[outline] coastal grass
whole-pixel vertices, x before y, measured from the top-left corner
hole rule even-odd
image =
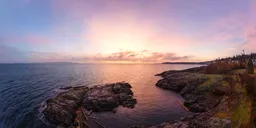
[[[243,75],[241,76],[246,76],[247,73],[246,69],[236,69],[228,72],[228,74],[224,75],[218,74],[204,74],[209,78],[204,83],[199,86],[198,85],[199,89],[203,89],[208,88],[208,90],[211,90],[216,83],[223,87],[231,87],[233,91],[231,92],[234,92],[227,96],[229,97],[227,101],[224,101],[228,103],[228,106],[227,106],[229,110],[221,110],[214,114],[215,117],[222,118],[229,118],[231,119],[232,127],[237,128],[245,128],[250,127],[254,125],[253,123],[256,119],[255,112],[256,114],[256,101],[254,101],[250,93],[247,88],[248,82],[253,82],[248,80],[250,80],[251,79],[246,79],[247,77],[243,80],[246,80],[246,83],[241,83],[241,78],[239,78],[237,74],[241,74]],[[247,76],[254,76],[256,77],[256,68],[254,68],[254,73],[255,74]],[[225,80],[226,75],[232,79],[226,80],[228,79]]]
[[[217,74],[205,74],[208,79],[200,85],[198,87],[199,90],[202,91],[206,91],[206,90],[210,91],[212,89],[213,85],[214,85],[219,82],[219,81],[223,79],[223,75]]]
[[[246,89],[238,82],[236,82],[233,86],[233,90],[234,92],[230,95],[228,96],[227,100],[225,100],[223,101],[229,103],[227,104],[228,110],[222,109],[216,113],[215,112],[214,117],[223,118],[229,118],[231,119],[232,127],[237,128],[246,128],[251,125],[251,120],[253,109],[253,102],[254,102],[250,96],[249,98]],[[220,82],[221,86],[226,87],[230,86],[230,85],[227,80],[222,79]],[[216,75],[208,77],[212,79],[209,80],[211,81],[217,80],[215,79],[219,77],[224,77],[220,75],[214,76]],[[237,75],[232,75],[231,79],[232,78],[235,82],[239,78],[235,76]],[[236,70],[232,72],[242,72],[245,70]],[[208,83],[206,83],[206,85],[209,84],[210,83],[208,80]]]
[[[252,109],[252,100],[250,98],[242,96],[239,100],[238,105],[237,104],[232,112],[232,118],[231,116],[232,122],[232,127],[240,127],[244,128],[248,126],[248,124],[250,124],[251,115]]]
[[[236,103],[230,106],[231,113],[232,111],[231,117],[232,123],[232,127],[237,128],[245,128],[249,127],[251,123],[251,119],[253,110],[253,100],[248,94],[245,87],[243,87],[241,83],[236,83],[234,86],[234,99],[228,102],[234,103]],[[236,78],[234,74],[233,76],[233,78],[236,82],[237,76]],[[237,100],[237,103],[234,101]],[[240,71],[242,71],[241,69]]]
[[[208,86],[212,85],[212,84],[217,82],[223,78],[223,75],[217,74],[205,74],[208,78],[204,83],[199,86]]]

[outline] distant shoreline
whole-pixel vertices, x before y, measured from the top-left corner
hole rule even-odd
[[[199,64],[204,65],[212,63],[214,61],[208,61],[204,62],[164,62],[160,64]]]

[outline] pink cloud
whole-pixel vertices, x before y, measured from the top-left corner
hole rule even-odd
[[[54,52],[27,52],[22,54],[28,58],[26,59],[30,62],[71,62],[92,63],[90,62],[97,63],[110,63],[108,62],[116,63],[120,62],[125,63],[159,63],[167,61],[177,62],[178,61],[191,61],[195,60],[194,56],[189,55],[187,56],[181,56],[177,55],[174,53],[169,53],[153,52],[146,50],[140,51],[140,52],[124,50],[122,51],[116,52],[108,54],[101,54],[101,53],[89,55],[75,56],[73,56],[66,54]]]
[[[88,56],[77,58],[74,60],[78,61],[97,62],[139,62],[143,63],[154,62],[175,61],[189,61],[193,59],[193,56],[179,56],[173,53],[168,53],[152,52],[144,50],[139,52],[133,51],[121,51],[109,54],[99,54]]]

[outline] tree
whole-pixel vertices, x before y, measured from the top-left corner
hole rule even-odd
[[[247,69],[248,74],[253,74],[254,73],[254,69],[252,59],[250,58],[248,62]]]

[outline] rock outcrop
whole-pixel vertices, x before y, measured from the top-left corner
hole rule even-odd
[[[132,87],[129,83],[121,82],[117,82],[119,83],[108,84],[100,86],[95,86],[91,88],[90,89],[85,86],[79,87],[74,87],[62,88],[67,91],[61,93],[54,98],[46,100],[46,106],[42,113],[44,114],[46,120],[52,123],[60,126],[67,127],[71,125],[74,121],[74,119],[76,115],[76,111],[79,107],[83,106],[89,110],[98,111],[110,111],[117,107],[121,105],[125,107],[133,108],[137,102],[136,103],[136,99],[133,98],[133,92],[131,91],[131,87]]]
[[[171,74],[179,72],[183,72],[196,73],[202,73],[204,70],[205,66],[200,66],[202,67],[197,67],[181,70],[171,70],[163,72],[159,74],[156,74],[156,76],[160,76],[164,78]]]
[[[179,93],[184,99],[184,105],[192,112],[198,113],[193,116],[188,117],[184,117],[177,121],[171,122],[166,122],[162,124],[154,126],[148,127],[144,127],[138,126],[141,128],[198,128],[196,127],[205,128],[231,128],[231,118],[220,118],[213,115],[217,113],[225,111],[225,113],[229,111],[227,106],[228,106],[225,100],[223,100],[223,97],[228,97],[232,89],[228,86],[222,86],[221,83],[226,80],[221,76],[213,76],[205,74],[199,73],[203,71],[204,67],[200,67],[198,68],[193,68],[179,71],[175,70],[170,70],[157,75],[163,77],[155,85],[161,88],[171,90]],[[223,110],[224,107],[228,110]]]
[[[86,87],[76,87],[78,88],[73,88],[65,92],[61,93],[57,96],[55,98],[49,99],[46,102],[46,107],[43,111],[43,113],[46,119],[52,123],[55,124],[60,124],[65,126],[69,126],[73,121],[74,118],[76,114],[76,110],[81,104],[83,97],[89,89]]]
[[[190,111],[195,112],[202,112],[207,111],[207,107],[208,105],[205,99],[205,90],[199,90],[198,87],[200,85],[208,79],[204,74],[197,73],[181,72],[178,72],[170,74],[157,82],[156,85],[157,86],[161,88],[171,90],[176,92],[180,92],[181,96],[183,96],[185,100],[184,105],[188,107]]]
[[[223,80],[221,79],[216,79],[213,83],[212,81],[207,83],[206,85],[201,85],[203,84],[207,81],[209,81],[209,79],[206,74],[196,73],[186,72],[178,71],[180,72],[175,72],[171,73],[167,76],[157,82],[156,85],[157,86],[161,88],[171,90],[176,92],[180,92],[181,96],[185,99],[184,104],[190,111],[195,112],[205,112],[212,109],[218,103],[221,98],[225,93],[224,92],[222,93],[221,91],[227,91],[226,89],[222,89],[222,90],[218,89],[220,85],[220,80]],[[212,94],[211,92],[213,87],[214,88],[221,94],[218,95],[214,94],[218,92],[216,92]]]
[[[206,78],[204,75],[196,73],[182,72],[177,72],[169,75],[160,80],[156,83],[156,86],[166,89],[172,90],[173,91],[178,92],[182,91],[183,88],[188,87],[193,87],[198,85],[202,83],[206,80],[207,80],[207,76]],[[185,89],[184,91],[186,91]]]
[[[97,86],[90,89],[84,97],[83,102],[83,104],[87,109],[99,112],[104,111],[111,111],[118,106],[121,105],[124,107],[126,107],[133,108],[136,103],[136,99],[133,98],[133,92],[130,90],[131,86],[130,84],[126,83],[117,83],[115,84],[111,84],[103,86]]]

